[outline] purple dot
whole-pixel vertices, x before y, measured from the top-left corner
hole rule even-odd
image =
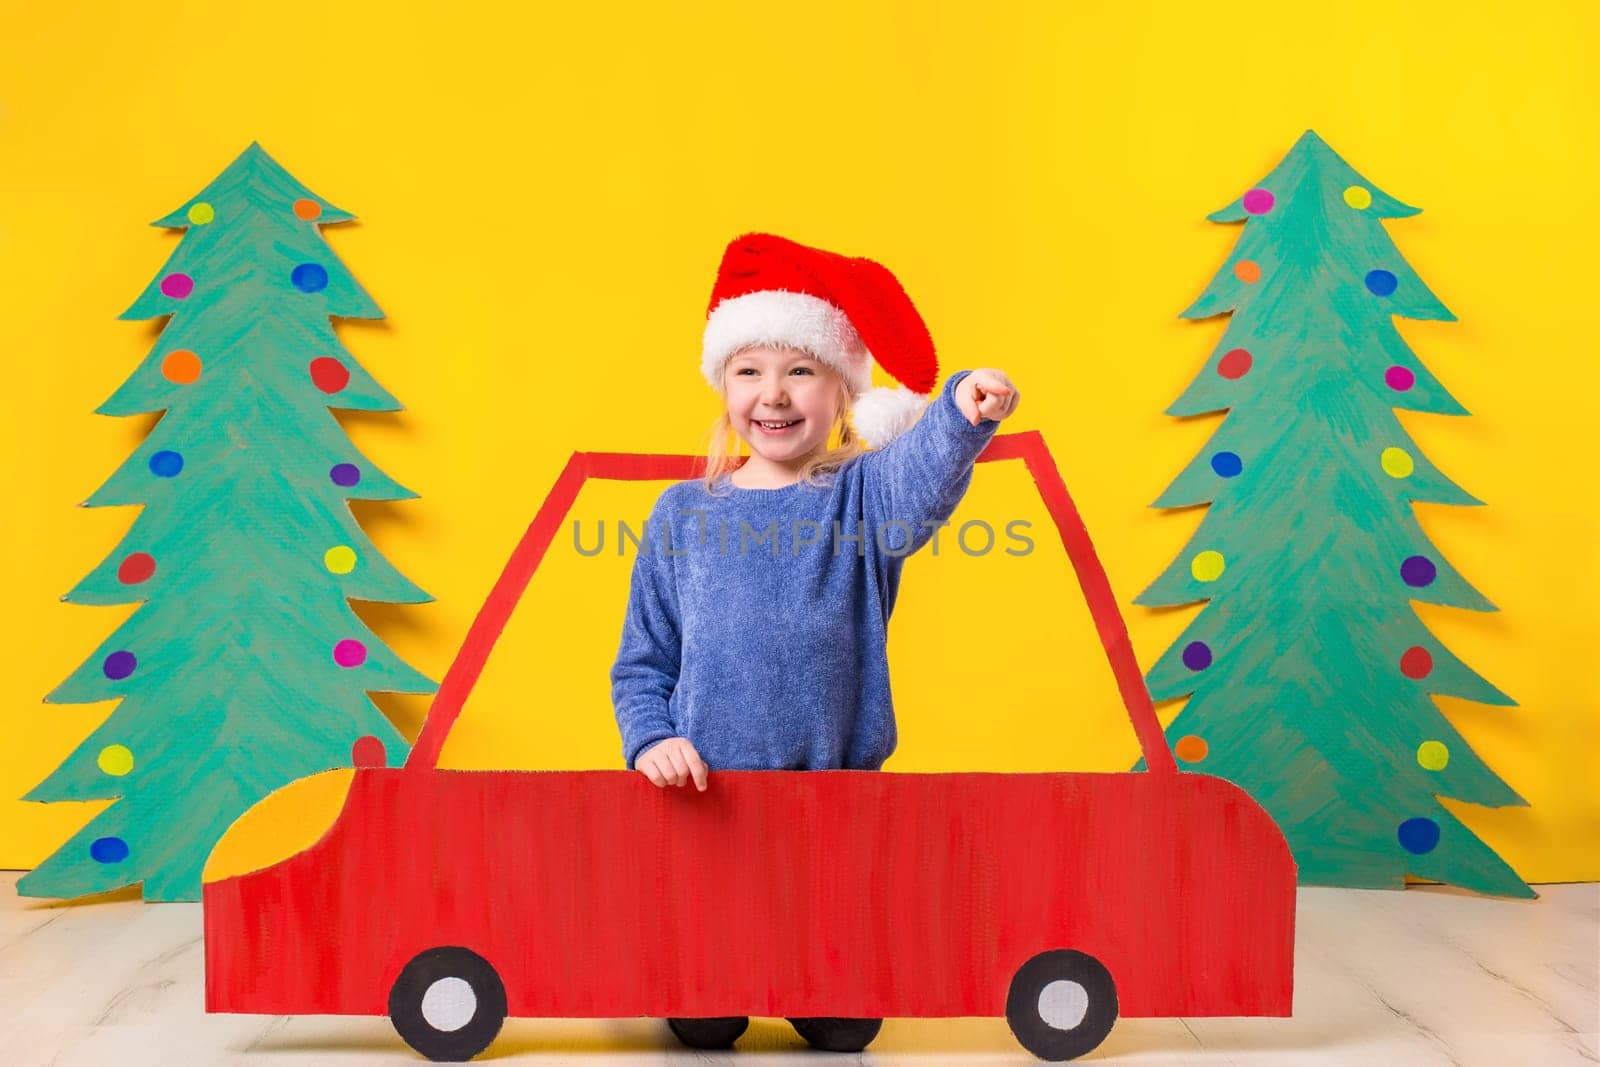
[[[1415,382],[1415,375],[1409,368],[1399,365],[1394,365],[1389,367],[1385,373],[1385,382],[1391,389],[1402,392],[1411,389]]]
[[[191,293],[194,287],[193,279],[189,275],[182,273],[173,273],[163,278],[160,284],[160,289],[163,294],[174,299],[184,299]]]
[[[354,639],[344,639],[337,643],[333,652],[333,658],[338,665],[348,668],[358,666],[365,662],[367,655],[367,651],[363,643]]]
[[[1212,653],[1207,643],[1196,641],[1187,645],[1183,650],[1182,657],[1185,666],[1194,671],[1205,670],[1212,662]]]
[[[1433,562],[1424,556],[1411,556],[1404,560],[1401,567],[1401,577],[1408,586],[1419,588],[1432,584],[1436,577],[1436,568]]]
[[[349,463],[341,463],[334,466],[330,471],[330,478],[333,483],[342,487],[352,487],[358,484],[362,477],[359,469],[356,465]]]
[[[1242,205],[1249,214],[1262,215],[1272,210],[1276,199],[1270,191],[1260,188],[1253,188],[1243,195]]]
[[[135,670],[137,663],[134,653],[127,650],[119,650],[108,655],[103,664],[103,672],[108,679],[119,680],[129,677]]]

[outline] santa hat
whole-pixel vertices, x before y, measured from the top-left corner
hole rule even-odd
[[[720,390],[725,362],[740,349],[760,344],[801,348],[839,372],[850,390],[853,428],[875,448],[881,448],[913,425],[928,401],[938,376],[937,360],[930,332],[903,288],[891,272],[873,260],[843,256],[765,233],[746,233],[729,244],[723,256],[711,297],[703,336],[702,371],[708,382]],[[871,370],[873,360],[901,384],[899,388],[872,387]]]

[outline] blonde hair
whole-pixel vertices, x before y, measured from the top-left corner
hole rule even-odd
[[[837,415],[828,435],[831,441],[837,433],[836,444],[808,458],[800,469],[799,480],[818,488],[827,487],[827,477],[868,450],[865,441],[856,434],[847,417],[851,396],[843,377],[834,372],[838,388]],[[726,387],[719,384],[718,391],[724,402],[724,410],[705,435],[706,467],[701,477],[702,486],[708,494],[717,495],[714,486],[721,477],[739,468],[749,457],[736,454],[743,442],[735,430],[726,408]]]

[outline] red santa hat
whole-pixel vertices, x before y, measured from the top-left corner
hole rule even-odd
[[[903,288],[890,270],[869,259],[844,256],[764,233],[747,233],[733,240],[724,252],[710,300],[703,337],[702,371],[710,385],[720,390],[725,362],[743,348],[761,344],[801,348],[840,373],[853,398],[850,412],[855,431],[875,448],[881,448],[913,425],[928,401],[939,374],[930,332]],[[872,387],[871,368],[874,360],[901,385],[897,388]]]

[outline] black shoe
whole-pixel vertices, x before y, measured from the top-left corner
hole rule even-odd
[[[879,1033],[883,1020],[876,1018],[866,1019],[831,1017],[815,1017],[811,1018],[792,1018],[788,1020],[800,1036],[812,1047],[823,1051],[840,1052],[859,1052],[866,1048]]]
[[[670,1029],[685,1046],[698,1049],[726,1049],[732,1047],[735,1041],[748,1027],[748,1017],[734,1017],[670,1018],[666,1020]]]

